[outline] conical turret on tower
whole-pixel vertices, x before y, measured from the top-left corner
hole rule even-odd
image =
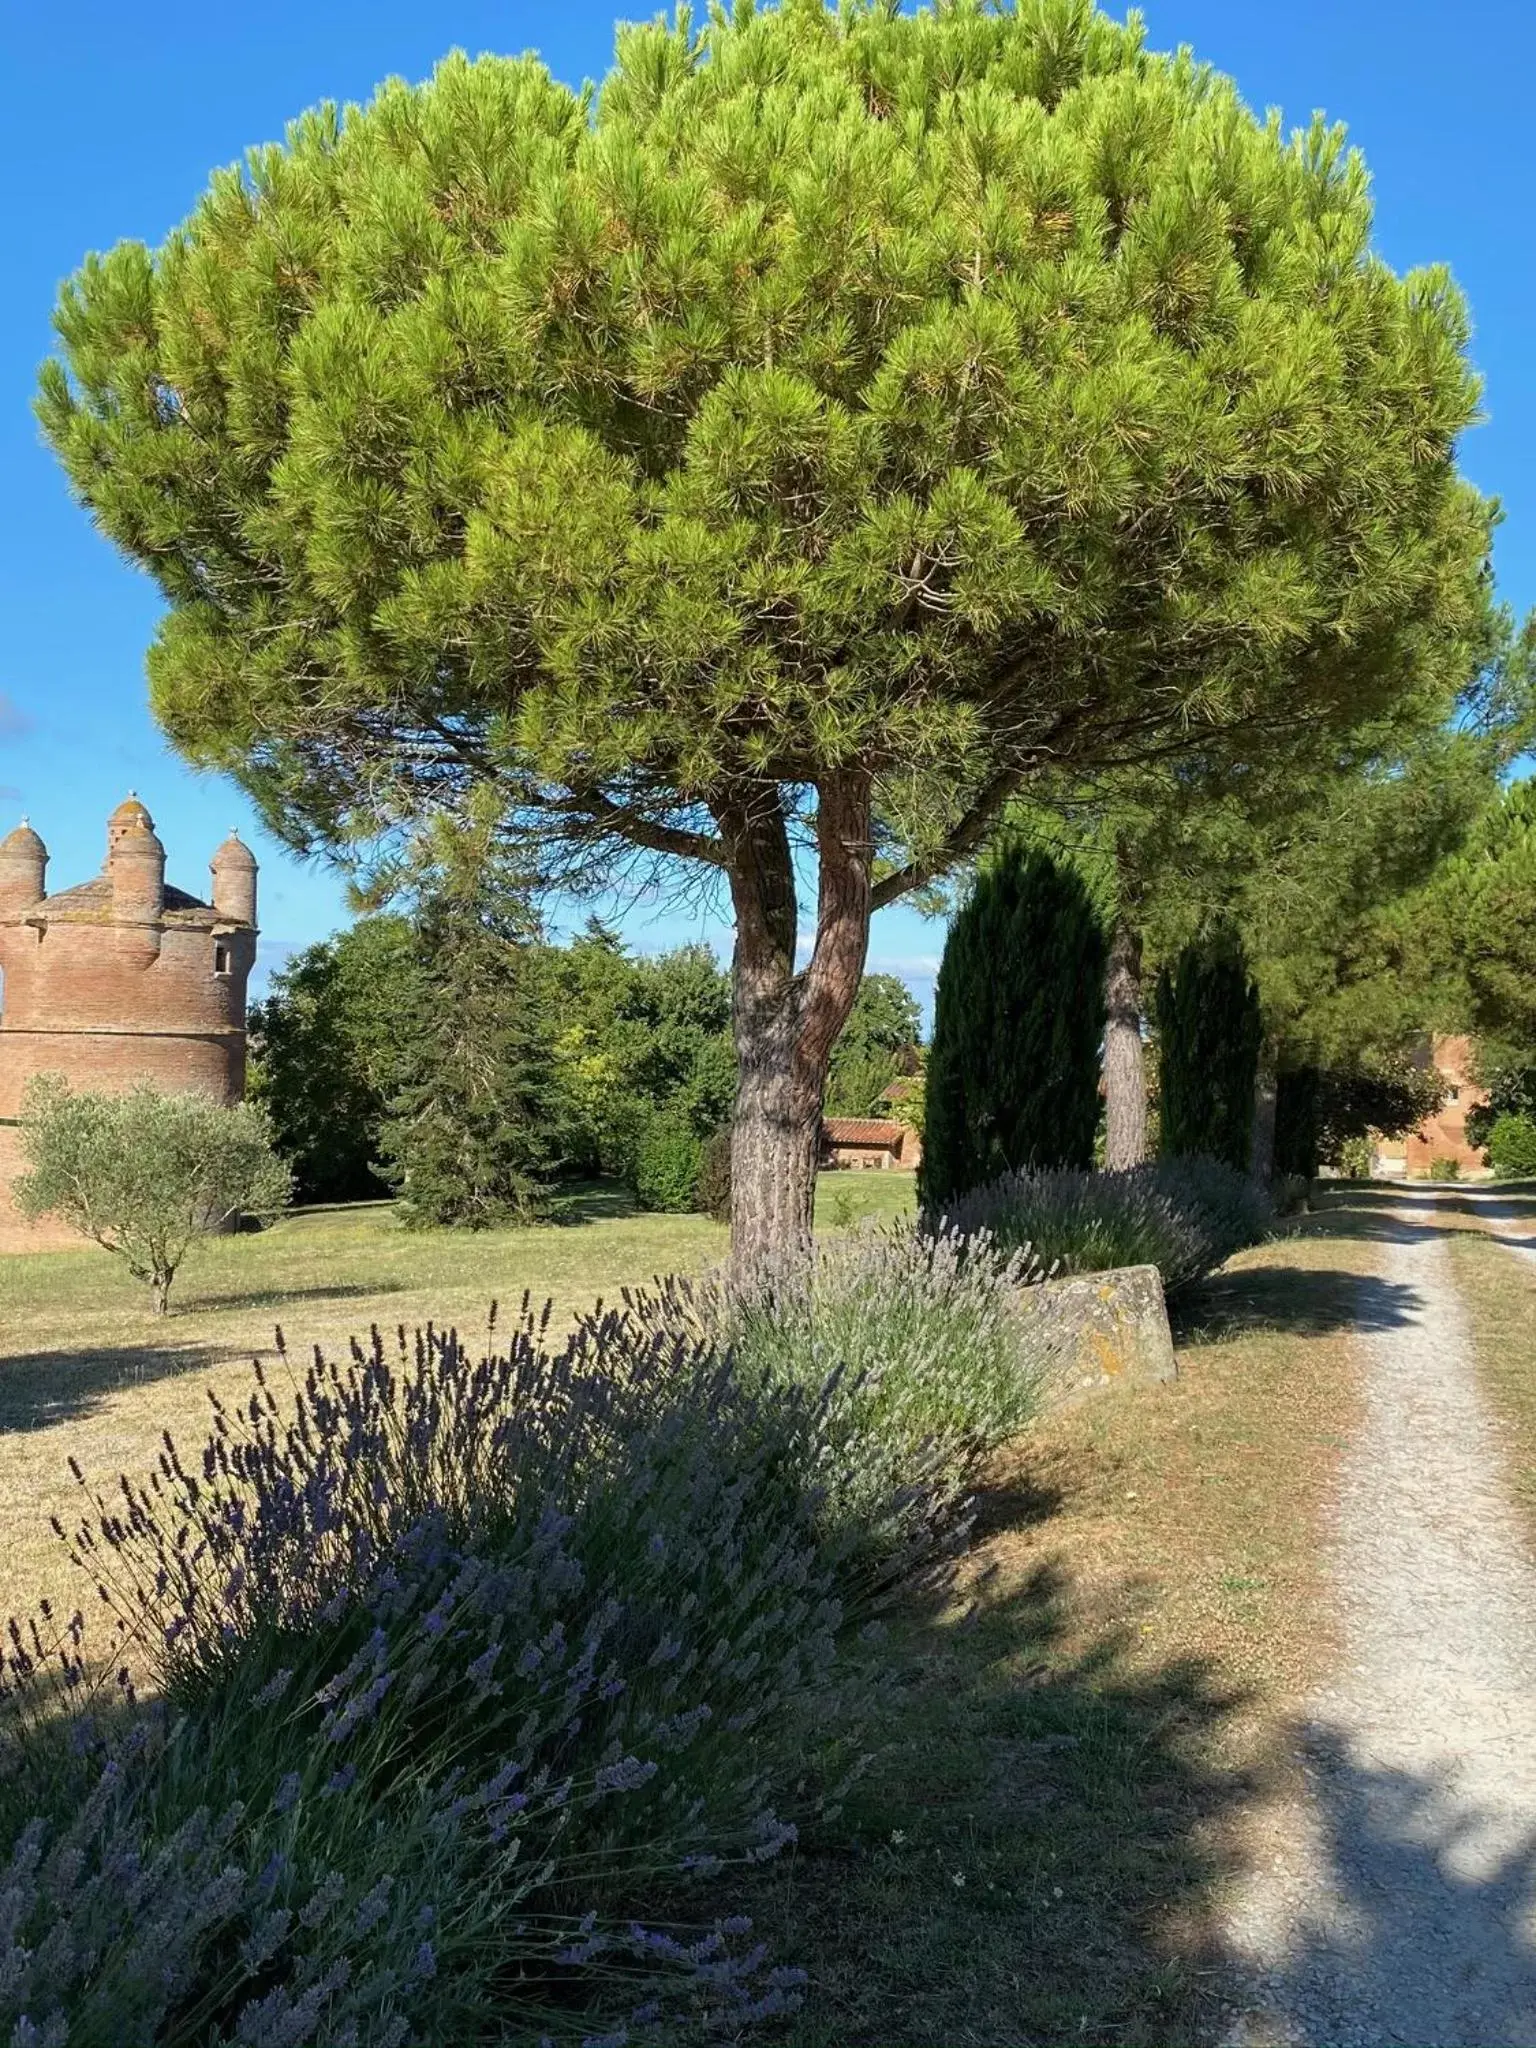
[[[0,918],[13,918],[26,912],[43,899],[48,856],[44,842],[24,818],[20,825],[0,842]]]
[[[225,918],[254,927],[256,923],[258,865],[250,850],[233,829],[228,837],[215,852],[210,866],[213,907]]]

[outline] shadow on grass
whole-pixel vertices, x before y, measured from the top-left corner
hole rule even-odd
[[[1318,1337],[1345,1330],[1376,1334],[1406,1326],[1421,1300],[1413,1287],[1369,1276],[1358,1276],[1339,1271],[1254,1267],[1218,1274],[1170,1303],[1170,1316],[1177,1344],[1221,1342],[1261,1329]]]
[[[0,1361],[0,1436],[46,1429],[90,1415],[117,1392],[206,1370],[226,1360],[228,1354],[199,1341],[179,1346],[142,1344],[103,1348],[95,1346],[10,1356]]]
[[[1262,1774],[1219,1763],[1216,1738],[1244,1699],[1193,1658],[1146,1670],[1131,1661],[1132,1630],[1109,1625],[1074,1650],[1083,1599],[1060,1565],[1047,1562],[1013,1585],[984,1589],[964,1621],[916,1608],[902,1616],[878,1655],[873,1765],[851,1794],[833,1842],[806,1842],[791,1869],[762,1877],[763,1892],[743,1902],[763,1933],[810,1972],[806,2010],[781,2036],[796,2048],[946,2048],[951,2044],[1096,2043],[1136,2048],[1200,2038],[1212,1983],[1214,1897],[1231,1865],[1218,1843],[1222,1818],[1258,1791]],[[982,1522],[992,1531],[1042,1519],[1051,1502],[1027,1490],[981,1500]],[[1098,1588],[1093,1611],[1126,1610]]]
[[[566,1227],[630,1218],[642,1213],[632,1190],[618,1181],[598,1181],[587,1183],[573,1183],[558,1188],[554,1191],[546,1214],[538,1220],[549,1224]]]
[[[357,1283],[330,1282],[306,1287],[292,1287],[279,1284],[235,1291],[212,1288],[190,1291],[174,1306],[183,1314],[213,1314],[266,1309],[281,1310],[286,1304],[369,1299],[407,1292],[405,1283],[398,1280],[379,1278]]]

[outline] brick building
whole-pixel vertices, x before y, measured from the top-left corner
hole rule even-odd
[[[144,805],[131,796],[110,816],[104,869],[96,879],[49,896],[46,892],[47,848],[26,822],[0,841],[0,1249],[32,1248],[59,1237],[57,1230],[25,1226],[10,1206],[7,1190],[20,1162],[16,1120],[28,1081],[42,1073],[60,1074],[76,1088],[111,1092],[145,1080],[166,1091],[199,1091],[227,1104],[239,1101],[244,1086],[246,989],[256,947],[256,861],[234,834],[214,854],[210,903],[165,883],[165,852]]]
[[[1462,1036],[1438,1036],[1420,1048],[1417,1063],[1438,1073],[1444,1092],[1441,1107],[1410,1134],[1378,1142],[1375,1170],[1387,1177],[1427,1177],[1434,1162],[1451,1160],[1462,1175],[1484,1171],[1485,1161],[1482,1150],[1467,1143],[1466,1120],[1470,1110],[1487,1102],[1487,1093],[1474,1079],[1475,1063],[1472,1041]]]
[[[921,1163],[921,1143],[915,1130],[893,1119],[832,1117],[824,1120],[821,1141],[821,1163],[828,1168],[896,1170],[915,1170]]]

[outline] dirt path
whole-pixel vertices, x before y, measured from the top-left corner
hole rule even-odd
[[[1497,1437],[1475,1383],[1470,1345],[1430,1196],[1399,1195],[1383,1248],[1382,1277],[1406,1291],[1399,1326],[1359,1336],[1365,1416],[1342,1469],[1332,1560],[1341,1613],[1342,1654],[1331,1684],[1311,1701],[1296,1743],[1305,1761],[1305,1796],[1270,1820],[1262,1854],[1233,1902],[1226,1935],[1246,1991],[1227,2041],[1343,2048],[1400,2042],[1419,2048],[1529,2048],[1536,2040],[1536,1570],[1519,1536],[1503,1483]]]

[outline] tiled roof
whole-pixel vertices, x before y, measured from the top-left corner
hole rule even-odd
[[[899,1146],[906,1133],[907,1127],[893,1120],[876,1119],[834,1118],[824,1119],[824,1133],[828,1142],[835,1144],[857,1144]]]
[[[112,885],[109,877],[104,875],[49,896],[29,912],[30,916],[62,921],[110,922],[112,907]],[[216,924],[236,922],[224,918],[211,905],[167,883],[164,889],[165,920],[167,924],[210,928]]]

